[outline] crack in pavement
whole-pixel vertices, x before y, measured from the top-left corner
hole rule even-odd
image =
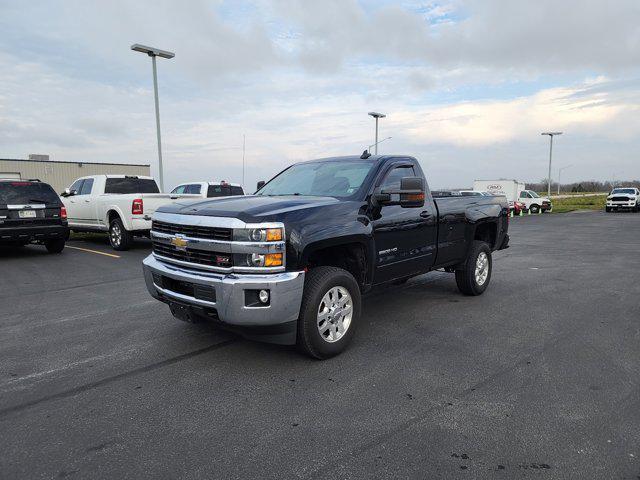
[[[122,379],[155,370],[200,355],[225,347],[238,341],[237,339],[230,339],[212,345],[149,365],[108,377],[61,392],[36,399],[20,404],[0,410],[0,419],[14,413],[19,412],[42,403],[74,396],[81,393],[106,385]]]

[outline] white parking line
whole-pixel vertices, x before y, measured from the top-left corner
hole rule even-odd
[[[120,256],[118,255],[108,253],[84,248],[71,246],[67,245],[66,248],[68,248],[83,251],[102,255],[115,258],[120,258]]]

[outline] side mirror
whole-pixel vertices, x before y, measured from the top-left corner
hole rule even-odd
[[[77,194],[77,191],[75,190],[71,190],[68,188],[67,187],[61,195],[63,197],[68,197],[73,196]]]
[[[257,190],[259,190],[267,183],[263,180],[261,180],[257,182]]]
[[[401,179],[399,190],[384,190],[372,196],[372,201],[374,205],[399,205],[403,208],[415,208],[424,206],[425,200],[425,196],[424,179],[420,177],[405,177]],[[391,199],[393,195],[399,195],[399,200],[395,201]]]

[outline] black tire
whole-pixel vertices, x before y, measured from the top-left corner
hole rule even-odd
[[[61,253],[64,249],[65,245],[65,240],[63,239],[57,239],[53,240],[49,240],[44,243],[45,246],[48,252],[52,254],[57,254]]]
[[[113,249],[119,251],[124,251],[129,249],[133,242],[133,236],[130,232],[126,230],[120,218],[116,217],[110,222],[109,231],[109,240]]]
[[[611,207],[605,207],[605,211],[608,213],[610,213],[612,211]]]
[[[317,359],[324,359],[332,357],[342,352],[348,345],[354,336],[361,310],[361,295],[359,287],[353,276],[345,270],[335,267],[320,266],[311,270],[306,275],[300,314],[298,321],[297,345],[300,350],[310,356]],[[347,290],[351,299],[351,321],[342,336],[333,342],[329,341],[320,332],[318,324],[318,312],[323,303],[323,298],[335,287],[340,287]],[[324,321],[329,324],[329,319]]]
[[[539,213],[540,209],[540,208],[538,205],[534,204],[532,204],[529,209],[532,214],[535,214]]]
[[[455,272],[456,283],[460,292],[466,295],[475,296],[480,295],[485,291],[489,284],[491,278],[492,268],[492,257],[491,250],[488,244],[477,240],[473,242],[466,261],[457,268]],[[477,281],[475,272],[478,259],[483,252],[486,255],[488,272],[485,280],[481,284]]]

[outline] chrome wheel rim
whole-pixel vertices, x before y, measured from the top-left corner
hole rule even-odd
[[[475,280],[477,285],[482,286],[486,281],[488,277],[489,271],[489,261],[488,256],[485,252],[481,252],[478,256],[476,261],[475,274]]]
[[[328,343],[333,343],[339,340],[345,335],[349,328],[352,320],[353,312],[353,304],[352,299],[347,289],[341,286],[336,286],[327,291],[320,302],[317,312],[317,327],[321,337]]]
[[[110,237],[112,245],[116,246],[120,246],[121,236],[121,231],[119,225],[115,224],[111,226],[111,230]]]

